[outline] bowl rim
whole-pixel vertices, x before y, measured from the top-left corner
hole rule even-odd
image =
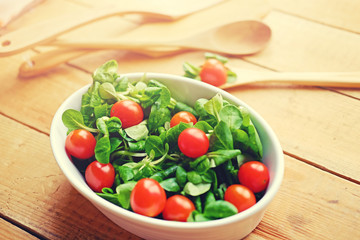
[[[126,218],[130,221],[137,221],[154,226],[181,229],[197,229],[213,227],[218,227],[243,220],[259,212],[264,211],[266,207],[273,199],[280,187],[284,173],[284,158],[282,149],[279,140],[270,126],[254,109],[238,98],[223,90],[208,84],[185,77],[171,74],[147,72],[138,72],[134,73],[120,74],[130,79],[141,79],[145,73],[146,79],[155,79],[183,81],[186,83],[193,84],[198,87],[207,88],[214,92],[218,92],[226,99],[245,107],[250,111],[252,120],[255,119],[265,130],[271,140],[277,161],[276,168],[272,171],[276,172],[272,181],[271,185],[267,190],[264,196],[253,206],[242,212],[226,218],[202,222],[183,222],[171,221],[144,216],[125,209],[110,202],[100,197],[87,186],[83,178],[83,183],[72,177],[68,167],[71,162],[66,156],[65,149],[61,150],[56,147],[57,141],[56,137],[58,124],[62,124],[61,115],[67,109],[66,106],[72,101],[70,100],[88,89],[91,83],[84,86],[74,92],[60,105],[55,114],[51,123],[50,134],[50,142],[54,157],[58,165],[68,180],[74,188],[94,205],[103,208],[112,213]],[[68,162],[64,161],[63,158],[67,158]],[[83,186],[84,182],[86,186]]]

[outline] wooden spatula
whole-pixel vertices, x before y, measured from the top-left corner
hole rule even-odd
[[[10,55],[31,47],[37,44],[49,41],[60,35],[76,28],[95,21],[101,19],[116,15],[119,15],[131,13],[136,13],[165,20],[174,20],[200,10],[221,2],[224,0],[183,0],[179,1],[139,0],[116,0],[116,5],[112,6],[108,6],[101,9],[97,8],[88,10],[75,16],[63,15],[38,24],[23,28],[0,37],[0,56],[5,56]]]

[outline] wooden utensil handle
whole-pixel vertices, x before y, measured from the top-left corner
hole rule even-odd
[[[133,1],[117,0],[117,4],[113,6],[108,6],[105,8],[100,8],[90,9],[76,15],[64,15],[23,28],[0,37],[0,56],[6,56],[11,55],[33,46],[53,39],[60,35],[89,23],[112,16],[133,13],[142,14],[142,15],[165,20],[174,20],[200,10],[211,6],[217,4],[223,0],[200,0],[194,1],[190,0],[184,1],[179,1],[170,5],[170,2],[165,4],[154,1],[132,0]]]
[[[278,83],[294,84],[308,86],[338,87],[351,88],[360,88],[360,72],[255,72],[253,71],[249,72],[231,69],[238,75],[238,80],[235,82],[226,84],[221,87],[223,89],[227,89],[238,86],[243,85],[254,83],[263,83],[267,82]]]

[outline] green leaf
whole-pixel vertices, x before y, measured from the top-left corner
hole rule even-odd
[[[223,105],[223,99],[222,97],[219,93],[217,94],[207,102],[204,105],[205,110],[211,115],[213,115],[219,122],[220,118],[219,115],[219,111],[222,109]]]
[[[131,127],[126,128],[125,131],[128,136],[136,141],[139,141],[144,139],[148,136],[149,132],[149,131],[146,125],[147,121],[145,120],[140,123]]]
[[[105,164],[109,163],[110,159],[111,147],[109,136],[104,136],[98,140],[95,147],[95,159],[101,163]]]
[[[197,158],[189,163],[190,168],[195,170],[196,172],[201,173],[205,173],[210,167],[210,161],[206,155],[204,155]]]
[[[96,133],[99,132],[97,129],[90,128],[85,125],[84,122],[83,116],[79,111],[71,109],[67,109],[62,115],[62,120],[64,124],[68,129],[68,132],[70,132],[77,129],[84,129],[90,132]]]
[[[118,172],[120,177],[125,183],[133,179],[134,175],[133,169],[127,166],[119,166],[117,169]]]
[[[212,152],[207,153],[207,157],[215,162],[216,166],[218,166],[226,162],[231,159],[236,157],[241,154],[241,151],[238,149],[234,149],[236,150],[220,150]]]
[[[211,186],[211,184],[209,183],[204,183],[194,184],[191,182],[187,182],[184,188],[184,192],[189,195],[193,196],[197,196],[201,195],[210,190]]]
[[[177,182],[176,179],[177,178],[168,178],[168,179],[161,181],[160,184],[164,189],[165,190],[169,192],[176,192],[180,191],[180,187]]]
[[[229,150],[233,149],[233,139],[232,134],[230,129],[226,123],[222,121],[220,121],[216,127],[214,129],[214,133],[211,135],[210,140],[210,147],[211,151],[224,150]]]
[[[117,95],[115,88],[112,83],[108,82],[104,82],[106,83],[102,83],[99,88],[99,96],[104,100],[112,100],[114,102],[119,101],[120,99]]]
[[[118,66],[117,62],[115,60],[111,60],[105,63],[94,71],[93,76],[93,80],[101,83],[106,82],[113,82],[115,78],[113,77],[117,75]]]
[[[194,108],[193,108],[190,106],[182,102],[177,101],[174,109],[174,113],[176,113],[182,111],[186,111],[192,113],[197,119],[198,117],[198,115]]]
[[[130,209],[130,198],[131,192],[135,186],[137,182],[135,181],[130,181],[128,182],[117,186],[116,191],[118,198],[118,200],[121,206],[126,209]]]
[[[205,217],[209,218],[213,218],[218,219],[228,217],[234,215],[238,213],[237,209],[234,205],[229,202],[222,200],[218,200],[210,203],[206,206],[205,205],[204,213]]]
[[[223,107],[219,112],[220,120],[224,122],[228,125],[231,130],[240,128],[242,124],[242,117],[239,108],[231,104]]]
[[[158,129],[160,127],[165,126],[163,125],[167,122],[170,122],[171,118],[171,113],[169,109],[165,107],[166,108],[159,108],[155,105],[154,104],[151,108],[151,111],[149,116],[148,123],[149,132],[152,133]]]
[[[197,184],[202,183],[202,178],[200,174],[195,171],[190,171],[187,173],[187,177],[188,181],[196,185]]]
[[[183,69],[185,73],[184,76],[186,77],[200,80],[199,74],[201,69],[201,68],[195,66],[187,62],[183,63]]]
[[[214,53],[206,52],[205,54],[205,58],[208,59],[212,58],[216,59],[222,63],[225,64],[228,62],[228,58],[225,57]]]
[[[178,166],[176,170],[176,180],[180,187],[183,188],[185,185],[187,181],[187,173],[185,169],[183,167],[179,166]]]
[[[150,151],[154,151],[155,155],[155,159],[156,158],[163,156],[165,154],[166,154],[164,146],[164,144],[161,139],[160,137],[153,135],[147,138],[145,142],[145,152],[149,155],[150,155]]]
[[[208,132],[214,129],[213,128],[210,124],[205,121],[198,121],[194,126],[194,127],[199,129],[206,133],[210,133]]]

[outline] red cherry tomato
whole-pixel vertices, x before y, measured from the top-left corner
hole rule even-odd
[[[172,195],[166,202],[165,207],[162,214],[165,220],[178,221],[186,222],[191,212],[195,210],[195,207],[192,201],[186,197],[182,195]]]
[[[251,161],[245,163],[240,166],[238,173],[238,177],[239,181],[242,185],[246,186],[255,193],[261,192],[267,188],[269,181],[269,172],[267,167],[262,163],[258,161]]]
[[[183,131],[180,134],[178,138],[178,145],[181,152],[186,156],[192,158],[196,158],[201,156],[208,152],[209,144],[209,140],[205,133],[201,130],[196,128],[188,128]]]
[[[191,113],[186,111],[181,111],[177,113],[171,118],[170,125],[170,127],[173,127],[177,125],[181,122],[188,123],[193,122],[191,123],[196,124],[197,120],[195,116]]]
[[[256,199],[254,193],[248,188],[242,185],[238,184],[234,184],[230,186],[229,186],[225,192],[224,199],[224,200],[229,202],[233,204],[238,210],[238,212],[244,211],[252,206],[256,203]]]
[[[151,217],[154,217],[160,214],[163,210],[165,206],[166,200],[166,195],[165,191],[157,181],[153,179],[148,178],[144,178],[139,180],[132,191],[130,197],[130,204],[133,211],[139,214]]]
[[[114,168],[111,163],[105,164],[101,163],[97,161],[94,161],[90,164],[89,164],[85,171],[85,178],[88,185],[93,191],[97,192],[101,192],[102,189],[106,187],[108,188],[112,186],[114,182],[115,176],[115,172]]]
[[[200,72],[200,76],[201,80],[202,81],[215,86],[219,86],[225,84],[227,80],[227,71],[223,63],[216,59],[212,58],[208,59],[207,59],[201,68]]]
[[[73,156],[80,159],[87,159],[93,156],[96,143],[96,141],[94,137],[89,131],[82,129],[77,129],[69,133],[66,139],[65,144],[65,148],[66,152],[72,156]]]
[[[140,105],[137,103],[131,100],[123,100],[116,102],[112,107],[110,113],[110,117],[117,117],[121,120],[122,124],[122,128],[127,128],[138,124],[143,121],[144,115],[143,111]]]

